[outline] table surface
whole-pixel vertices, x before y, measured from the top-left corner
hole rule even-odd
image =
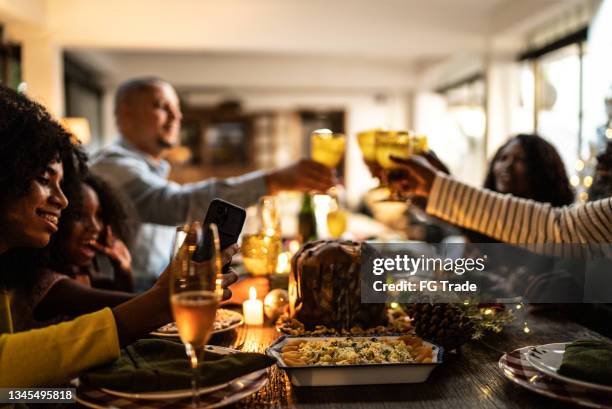
[[[283,371],[274,366],[269,384],[257,393],[237,404],[236,408],[425,408],[555,408],[575,407],[534,393],[517,386],[502,376],[497,363],[502,354],[523,346],[588,338],[604,338],[601,335],[565,318],[561,311],[554,314],[528,314],[506,328],[502,334],[493,334],[481,340],[464,345],[458,353],[445,354],[445,363],[436,368],[425,383],[417,384],[330,387],[293,387]],[[217,339],[218,344],[235,347],[247,351],[263,352],[279,335],[271,325],[260,327],[243,327],[226,339]],[[529,334],[523,331],[525,320],[530,329]]]

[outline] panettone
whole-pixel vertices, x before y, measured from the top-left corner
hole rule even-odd
[[[322,325],[339,330],[360,327],[364,329],[387,324],[386,304],[361,304],[361,285],[360,276],[362,244],[350,241],[321,240],[308,243],[293,257],[289,287],[290,309],[290,316],[302,322],[307,330],[312,330],[317,325]]]

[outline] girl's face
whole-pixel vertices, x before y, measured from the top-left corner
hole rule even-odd
[[[529,175],[526,153],[518,139],[514,139],[501,152],[494,164],[493,169],[495,180],[495,187],[498,192],[503,193],[509,193],[516,196],[527,198],[532,197],[533,193],[528,181]]]
[[[42,248],[48,244],[53,233],[57,232],[61,211],[67,207],[68,201],[60,187],[63,177],[63,167],[60,162],[54,161],[48,165],[43,173],[31,182],[28,192],[23,196],[16,199],[4,206],[2,215],[0,219],[0,230],[2,234],[2,248],[7,249],[21,247],[29,247]]]
[[[97,241],[102,230],[103,224],[100,215],[101,210],[98,197],[94,190],[86,184],[82,184],[82,206],[81,211],[77,213],[70,229],[66,246],[67,257],[71,264],[80,267],[89,265],[96,253],[91,244]]]

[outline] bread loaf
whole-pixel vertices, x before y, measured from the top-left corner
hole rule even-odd
[[[292,270],[289,283],[290,315],[302,322],[307,330],[312,330],[317,325],[322,325],[339,330],[352,328],[357,326],[365,329],[388,323],[385,304],[361,304],[361,285],[360,276],[362,244],[350,241],[320,240],[305,244],[292,258]]]

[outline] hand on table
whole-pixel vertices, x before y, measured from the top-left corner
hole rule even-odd
[[[318,192],[325,192],[335,184],[334,171],[326,166],[308,159],[303,159],[288,166],[274,170],[266,175],[266,181],[269,193],[274,194],[284,190],[289,190],[307,192],[313,191]]]

